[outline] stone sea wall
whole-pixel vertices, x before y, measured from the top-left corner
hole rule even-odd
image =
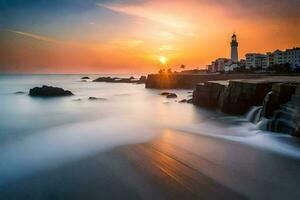
[[[260,128],[271,131],[288,133],[295,136],[300,136],[300,85],[296,83],[279,83],[275,81],[251,80],[233,80],[225,84],[221,82],[205,82],[197,85],[193,93],[193,102],[195,105],[214,108],[218,109],[226,113],[230,114],[245,115],[250,109],[250,113],[248,117],[249,121],[258,124]]]
[[[266,75],[256,74],[188,74],[175,73],[171,74],[151,74],[147,76],[146,84],[146,88],[165,89],[194,89],[197,84],[203,82],[219,80],[240,79],[259,78],[263,77]]]
[[[235,114],[244,114],[251,106],[260,105],[262,102],[267,92],[271,90],[272,83],[266,82],[257,82],[235,81],[229,81],[229,84],[227,85],[216,82],[208,82],[197,84],[196,88],[193,93],[193,102],[195,105],[212,107],[217,108],[226,113]]]

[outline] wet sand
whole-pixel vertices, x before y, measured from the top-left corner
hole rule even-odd
[[[172,130],[165,130],[161,136],[152,141],[146,143],[129,145],[116,148],[109,151],[100,153],[76,162],[70,163],[48,171],[43,172],[0,188],[0,199],[119,199],[299,199],[300,195],[298,188],[300,181],[300,163],[298,159],[274,153],[262,148],[257,148],[236,142],[219,138],[204,136]]]

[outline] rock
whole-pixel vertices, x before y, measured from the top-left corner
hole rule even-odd
[[[292,95],[294,94],[296,87],[294,84],[282,83],[276,83],[272,84],[272,90],[264,100],[263,105],[262,113],[262,117],[266,117],[267,118],[273,115],[273,112],[277,109],[279,109],[280,105],[281,105],[288,102],[291,98]]]
[[[187,101],[187,99],[183,99],[178,102],[180,103],[186,103]]]
[[[192,104],[193,103],[193,99],[191,98],[192,99],[188,99],[187,102],[188,103]]]
[[[141,76],[137,82],[135,83],[140,84],[144,84],[146,81],[147,77],[145,76]]]
[[[85,76],[80,79],[91,79],[89,77]]]
[[[263,74],[189,74],[177,73],[174,73],[170,74],[149,74],[147,77],[145,85],[146,88],[165,89],[195,89],[195,86],[199,83],[211,81],[224,80],[241,79],[245,79],[262,77],[266,76]]]
[[[113,82],[117,79],[116,78],[108,77],[100,77],[92,81],[95,82]]]
[[[138,80],[136,79],[132,76],[133,77],[128,78],[110,77],[100,77],[92,81],[95,82],[100,82],[117,83],[143,83],[145,82],[144,77],[142,77]]]
[[[107,100],[105,98],[91,97],[87,98],[90,100]]]
[[[22,91],[18,91],[13,94],[25,94],[27,93]]]
[[[222,95],[226,87],[227,86],[218,83],[212,82],[207,82],[205,83],[197,84],[195,91],[193,93],[193,102],[195,105],[209,107],[218,108],[220,99],[221,99],[221,95]]]
[[[168,98],[177,98],[177,95],[174,93],[170,93],[165,97]]]
[[[169,92],[163,92],[161,93],[160,94],[160,95],[165,96],[169,95],[171,93]]]
[[[231,81],[227,84],[222,82],[208,82],[197,85],[195,90],[193,94],[193,103],[196,105],[217,108],[221,110],[222,112],[232,114],[244,114],[253,106],[257,106],[261,105],[267,93],[271,90],[272,82],[256,81],[250,81],[244,80],[240,81]]]
[[[62,89],[62,88],[55,87],[43,85],[42,87],[37,87],[30,89],[29,94],[31,96],[49,97],[67,96],[70,96],[74,94],[71,91]]]
[[[221,97],[219,103],[219,107],[223,112],[231,114],[244,114],[253,106],[258,106],[262,105],[262,103],[266,95],[270,90],[271,92],[272,82],[254,81],[250,81],[244,80],[242,81],[230,81],[228,87],[224,90],[220,97]]]

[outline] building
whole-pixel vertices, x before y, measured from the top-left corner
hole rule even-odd
[[[212,64],[207,67],[209,68],[211,72],[221,72],[225,70],[225,66],[228,65],[229,61],[230,63],[230,59],[226,58],[219,58],[217,59],[211,63]]]
[[[235,32],[232,36],[230,46],[231,44],[231,59],[233,63],[238,63],[238,48],[237,35],[236,37]]]
[[[241,59],[239,62],[239,66],[245,68],[246,66],[246,60],[245,59]]]
[[[267,58],[268,66],[270,66],[278,64],[286,64],[286,63],[290,64],[291,68],[294,70],[298,68],[299,70],[300,66],[300,49],[298,46],[297,48],[289,49],[284,50],[286,51],[277,50],[272,53],[270,52],[267,53]]]
[[[245,55],[246,59],[246,69],[254,69],[263,70],[263,71],[267,69],[269,65],[268,64],[268,56],[264,54],[254,53],[249,53]]]

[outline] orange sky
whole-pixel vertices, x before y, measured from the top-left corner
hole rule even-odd
[[[60,12],[56,15],[43,12],[38,8],[25,7],[22,12],[31,11],[33,20],[29,23],[23,21],[17,5],[15,10],[11,8],[3,11],[15,17],[4,23],[0,24],[0,72],[43,73],[143,73],[156,72],[162,65],[159,61],[160,56],[165,56],[167,60],[167,67],[171,67],[175,70],[179,70],[179,65],[184,64],[190,68],[202,68],[218,57],[229,57],[230,49],[229,43],[231,35],[235,31],[238,37],[240,59],[248,52],[263,52],[300,46],[300,17],[295,6],[300,4],[291,0],[289,7],[285,4],[268,0],[256,1],[244,0],[240,1],[232,0],[224,1],[225,3],[205,0],[201,1],[192,0],[182,1],[144,1],[120,3],[107,3],[107,1],[91,1],[92,5],[85,9],[71,7],[68,11]],[[58,9],[52,5],[51,9]]]

